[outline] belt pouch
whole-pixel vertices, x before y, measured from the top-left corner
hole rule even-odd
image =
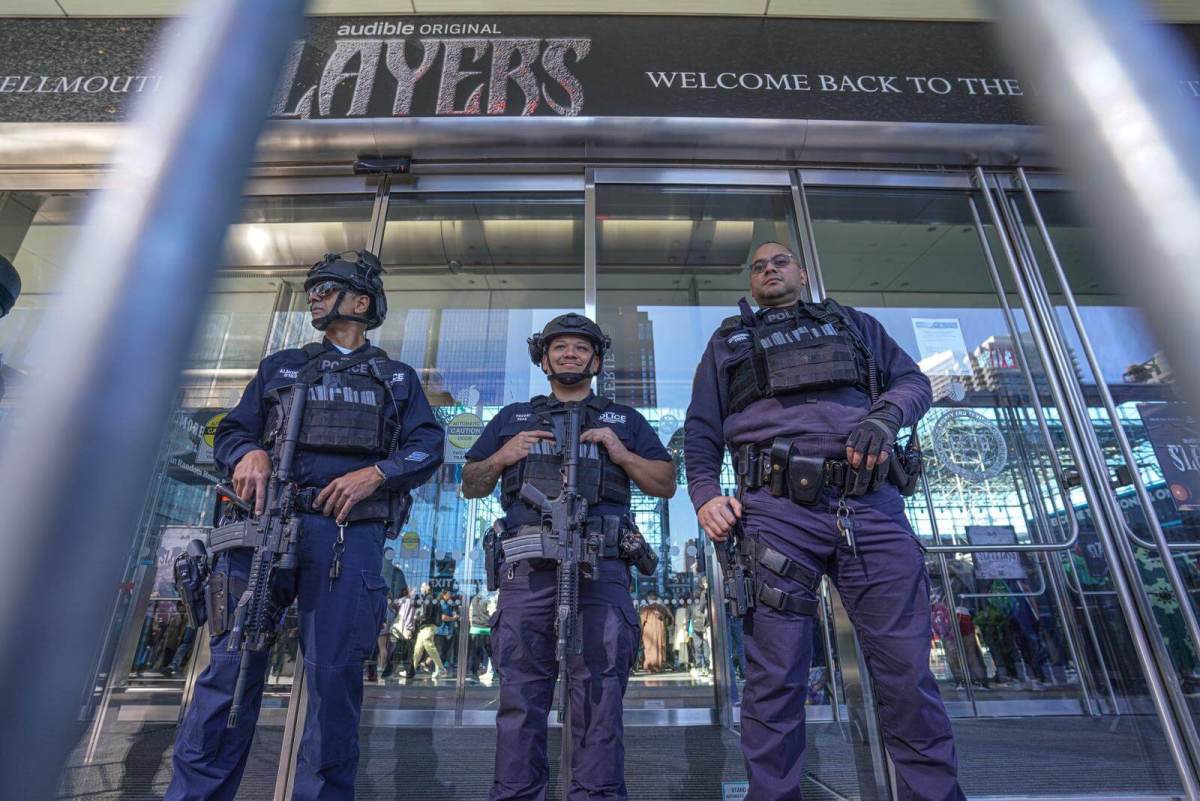
[[[825,483],[824,478],[825,457],[815,456],[803,456],[793,452],[788,455],[787,483],[789,494],[794,502],[804,505],[813,505],[818,501]]]
[[[770,451],[770,469],[767,482],[771,494],[778,497],[787,495],[788,491],[785,480],[785,476],[791,444],[791,440],[777,439],[772,444]]]

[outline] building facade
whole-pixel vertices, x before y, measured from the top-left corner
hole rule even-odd
[[[230,229],[145,506],[83,711],[84,736],[65,773],[64,796],[160,787],[167,769],[132,765],[149,740],[168,740],[207,657],[204,637],[185,628],[169,578],[171,560],[198,528],[211,525],[217,501],[211,435],[266,353],[316,340],[301,291],[306,268],[326,252],[373,248],[384,262],[391,314],[371,340],[417,369],[430,402],[450,431],[445,467],[418,492],[413,516],[388,557],[412,587],[450,588],[464,609],[484,590],[480,538],[498,513],[498,499],[464,500],[457,489],[470,437],[504,405],[545,391],[545,378],[529,361],[524,338],[564,310],[587,310],[614,340],[595,390],[641,410],[678,460],[693,371],[709,335],[748,290],[747,257],[765,239],[788,243],[809,267],[814,298],[830,296],[875,315],[932,379],[936,405],[915,430],[925,450],[926,478],[908,510],[927,553],[934,625],[933,667],[959,736],[964,786],[973,797],[1176,797],[1183,791],[1169,735],[1182,727],[1157,711],[1131,629],[1149,636],[1190,710],[1200,706],[1200,645],[1189,640],[1173,593],[1151,535],[1160,527],[1193,594],[1200,589],[1200,433],[1142,316],[1103,269],[1027,101],[1035,88],[1002,58],[986,21],[753,16],[403,14],[313,17],[289,54],[238,219]],[[150,58],[169,28],[164,18],[6,18],[0,38],[0,253],[14,260],[24,286],[15,310],[0,323],[1,415],[26,402],[39,327],[54,305],[71,244],[134,107],[169,91]],[[683,490],[669,501],[637,497],[634,514],[660,558],[659,575],[635,580],[636,603],[662,603],[674,622],[668,671],[633,675],[625,712],[631,744],[630,788],[637,797],[738,797],[739,627],[722,608],[718,569]],[[362,781],[389,793],[406,781],[430,797],[480,797],[488,782],[496,683],[467,659],[470,633],[461,626],[451,647],[452,677],[367,686]],[[892,794],[865,673],[841,603],[825,589],[810,697],[806,792],[815,797],[885,799]],[[296,642],[284,627],[271,674],[247,795],[283,792],[293,754]],[[1153,626],[1120,603],[1111,576],[1118,550],[1136,561]],[[1179,102],[1196,102],[1197,75],[1179,75]],[[1079,452],[1084,446],[1104,454],[1103,473]],[[1125,517],[1098,514],[1103,492]],[[1179,35],[1200,43],[1200,28],[1178,24]],[[126,763],[115,781],[104,765]]]

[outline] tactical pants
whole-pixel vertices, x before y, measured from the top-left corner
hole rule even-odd
[[[955,801],[965,798],[957,782],[957,760],[952,731],[929,664],[931,632],[929,591],[922,550],[905,516],[902,497],[890,485],[870,495],[848,501],[854,513],[856,557],[836,528],[836,498],[830,492],[813,506],[802,506],[760,490],[746,494],[744,523],[747,536],[778,551],[818,575],[828,573],[859,636],[872,679],[885,746],[894,763],[900,800]],[[747,674],[741,711],[742,744],[749,780],[748,801],[795,801],[801,798],[802,756],[805,746],[805,703],[813,644],[813,617],[778,611],[758,603],[744,621]],[[813,598],[812,592],[801,584],[758,567],[758,576],[776,589]]]
[[[489,801],[546,801],[548,780],[547,725],[558,673],[555,628],[556,567],[521,562],[510,572],[502,568],[498,608],[491,621],[492,653],[500,683],[495,774]],[[570,801],[624,801],[628,797],[624,780],[623,697],[637,651],[639,626],[629,593],[629,571],[623,561],[603,560],[596,578],[581,580],[580,595],[582,654],[570,657],[571,726],[573,741],[572,779],[566,798]]]
[[[307,696],[306,719],[297,761],[293,799],[353,799],[358,757],[358,727],[363,695],[363,661],[371,651],[386,610],[386,586],[380,575],[383,541],[383,523],[359,522],[346,527],[341,577],[330,585],[329,574],[338,527],[330,517],[305,515],[302,528],[297,586],[299,639],[303,654]],[[235,730],[225,726],[239,670],[241,653],[226,650],[227,633],[211,639],[211,662],[196,682],[194,698],[178,731],[173,759],[174,776],[163,801],[233,801],[244,770],[259,713],[269,652],[255,654],[242,712]],[[252,554],[248,549],[222,553],[214,569],[229,576],[233,587],[231,608],[246,582]]]

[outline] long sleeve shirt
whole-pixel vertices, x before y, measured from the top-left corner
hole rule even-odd
[[[292,474],[301,486],[322,487],[334,479],[361,468],[377,465],[385,477],[382,487],[393,492],[406,492],[425,482],[443,461],[444,431],[435,418],[414,370],[402,362],[386,359],[384,365],[390,396],[384,406],[385,417],[399,426],[398,448],[383,459],[369,455],[298,449]],[[254,378],[250,381],[238,403],[219,424],[214,438],[214,456],[217,466],[227,474],[231,474],[239,460],[249,451],[261,449],[270,410],[268,404],[277,402],[273,393],[295,383],[298,370],[311,361],[302,349],[287,349],[271,355],[262,361]],[[324,344],[331,353],[338,353],[327,339]]]
[[[748,443],[764,443],[779,437],[798,438],[811,456],[844,457],[846,440],[853,429],[873,408],[869,397],[861,388],[848,386],[757,399],[738,412],[732,412],[729,404],[730,368],[750,356],[754,347],[745,329],[723,335],[719,330],[712,335],[694,377],[692,399],[686,415],[684,455],[689,495],[696,510],[722,492],[719,480],[724,450]],[[844,307],[881,370],[881,394],[877,404],[888,403],[898,408],[904,426],[914,424],[929,408],[932,402],[931,384],[910,356],[902,350],[875,318],[854,308]]]

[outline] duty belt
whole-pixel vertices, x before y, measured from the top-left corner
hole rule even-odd
[[[390,493],[383,491],[377,491],[371,495],[355,504],[351,509],[347,518],[348,523],[368,521],[390,520],[391,516],[392,501]],[[316,506],[316,500],[322,488],[314,487],[306,487],[299,490],[296,497],[299,510],[306,513],[321,514],[321,507]]]
[[[262,533],[254,519],[246,519],[215,528],[210,532],[208,540],[209,551],[214,554],[237,548],[258,548],[262,543]],[[348,523],[376,520],[390,520],[391,499],[388,493],[376,492],[353,507],[347,519]],[[296,498],[300,512],[315,514],[321,513],[313,505],[320,490],[314,487],[308,487],[298,490]]]
[[[827,487],[842,489],[847,487],[856,471],[845,459],[803,455],[797,452],[792,439],[778,438],[770,443],[752,443],[740,446],[734,454],[733,464],[740,486],[746,489],[768,488],[772,495],[791,498],[795,502],[807,505],[815,504],[820,498],[823,489]],[[886,463],[874,470],[867,491],[875,491],[883,484],[888,472]]]
[[[815,598],[793,593],[788,593],[771,586],[759,578],[759,566],[773,573],[798,583],[810,593],[814,593],[821,577],[778,551],[757,541],[744,536],[738,539],[738,551],[743,563],[749,592],[747,594],[753,601],[778,610],[806,616],[815,616],[819,606]]]
[[[510,562],[532,559],[557,559],[559,551],[558,536],[541,525],[527,525],[508,530],[500,543],[504,560]],[[591,516],[585,523],[586,545],[590,552],[593,548],[601,559],[620,559],[619,546],[622,534],[630,526],[624,516]]]

